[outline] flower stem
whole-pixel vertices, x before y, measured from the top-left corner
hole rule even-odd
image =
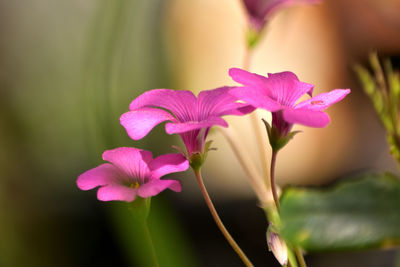
[[[243,170],[249,178],[252,187],[256,194],[261,206],[264,207],[273,201],[269,189],[265,185],[263,176],[259,172],[247,151],[239,141],[240,141],[235,132],[233,128],[225,128],[219,127],[216,129],[220,131],[227,141],[239,162]]]
[[[245,54],[243,60],[243,69],[248,70],[249,70],[252,56],[252,52],[253,50],[251,48],[247,47],[245,51]]]
[[[147,224],[147,220],[144,220],[142,221],[143,225],[143,229],[144,231],[143,236],[146,240],[146,242],[148,245],[148,250],[150,254],[151,266],[156,267],[160,266],[159,265],[157,258],[157,257],[153,243],[149,229]]]
[[[275,171],[276,159],[278,151],[277,151],[273,149],[272,152],[271,162],[270,173],[270,177],[271,189],[276,207],[278,211],[280,207],[279,200],[277,192],[277,190],[275,182]]]
[[[241,259],[245,265],[245,266],[250,267],[254,266],[247,257],[229,233],[222,222],[210,198],[206,188],[203,181],[200,169],[198,170],[194,170],[195,175],[200,187],[202,193],[206,203],[218,227],[228,242]]]
[[[263,130],[260,123],[260,119],[258,118],[257,113],[255,110],[253,113],[249,115],[256,139],[259,146],[258,150],[261,161],[262,163],[267,162],[267,154],[265,150],[263,148],[266,144],[265,140],[266,140],[263,135]],[[243,60],[243,69],[249,71],[253,52],[253,49],[247,46],[245,52],[245,54]],[[262,168],[263,176],[267,178],[268,172],[268,171],[265,164],[262,164]],[[267,182],[266,186],[269,187],[269,185]]]
[[[272,151],[271,164],[270,173],[271,185],[271,189],[276,207],[279,213],[280,206],[279,202],[279,198],[277,192],[275,181],[275,170],[276,160],[278,152],[277,150],[273,149]],[[304,257],[301,251],[298,247],[294,247],[294,249],[293,249],[300,267],[307,267]]]
[[[299,248],[297,247],[295,247],[294,250],[295,253],[300,267],[307,267],[303,254]]]
[[[142,264],[146,264],[146,266],[157,267],[159,266],[157,256],[152,239],[150,231],[148,225],[148,218],[150,210],[151,202],[151,198],[143,198],[137,197],[134,202],[129,203],[129,208],[132,213],[133,222],[135,223],[134,227],[138,229],[136,234],[141,243],[141,249],[142,247],[141,254],[143,260]]]

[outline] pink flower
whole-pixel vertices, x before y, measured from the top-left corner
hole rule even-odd
[[[243,0],[244,5],[248,16],[251,27],[258,32],[260,32],[268,21],[274,12],[284,7],[302,3],[308,3],[312,4],[320,2],[320,0]]]
[[[299,98],[306,94],[312,96],[313,85],[299,81],[296,75],[291,72],[284,72],[272,74],[268,74],[268,78],[263,76],[248,72],[244,70],[234,68],[229,71],[230,76],[237,82],[244,85],[230,91],[231,93],[239,99],[257,108],[261,108],[272,112],[272,127],[276,129],[281,137],[283,137],[289,134],[294,123],[312,127],[326,127],[330,121],[329,115],[322,111],[331,105],[343,99],[346,95],[350,93],[350,89],[337,89],[327,92],[298,103]]]
[[[97,167],[87,171],[79,176],[77,180],[78,187],[82,190],[89,190],[94,188],[100,186],[97,195],[98,199],[102,201],[108,201],[117,200],[129,202],[133,201],[137,195],[143,198],[147,198],[155,195],[168,188],[176,192],[181,192],[181,185],[179,181],[175,180],[160,180],[161,177],[167,174],[186,170],[189,166],[188,161],[180,154],[168,154],[157,157],[153,160],[151,152],[129,147],[123,147],[105,151],[102,156],[104,160],[111,162],[102,164]]]
[[[207,90],[200,92],[197,98],[192,92],[184,90],[157,89],[146,92],[134,99],[130,105],[130,111],[122,115],[120,119],[121,123],[125,128],[129,136],[135,140],[139,140],[145,136],[158,124],[165,121],[169,121],[165,126],[167,134],[179,134],[185,145],[190,159],[195,154],[203,155],[205,152],[205,142],[210,128],[214,125],[228,127],[227,122],[220,117],[227,115],[243,115],[255,110],[252,106],[236,102],[236,98],[228,93],[233,87],[222,87],[211,90]]]

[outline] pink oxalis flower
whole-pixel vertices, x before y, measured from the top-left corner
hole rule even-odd
[[[298,103],[299,98],[306,94],[312,96],[313,85],[299,81],[296,75],[291,72],[285,72],[270,74],[266,77],[240,69],[234,68],[229,71],[230,76],[237,82],[244,86],[231,90],[231,93],[239,99],[255,107],[267,110],[272,112],[272,128],[277,132],[278,138],[287,136],[295,123],[313,127],[324,127],[328,125],[330,121],[329,115],[322,111],[331,105],[343,99],[346,95],[350,93],[350,89],[337,89],[319,95]]]
[[[264,27],[274,13],[281,8],[297,4],[303,3],[308,4],[312,4],[320,2],[320,0],[243,0],[244,5],[247,13],[250,25],[256,32],[260,32]]]
[[[185,144],[188,154],[188,158],[192,160],[194,156],[198,155],[202,156],[207,152],[206,143],[207,136],[211,127],[215,125],[228,127],[227,122],[220,117],[227,115],[244,115],[254,110],[252,106],[245,104],[236,102],[236,98],[228,92],[233,88],[231,87],[222,87],[211,90],[207,90],[200,92],[197,98],[191,91],[184,90],[156,89],[146,92],[134,99],[130,105],[130,111],[121,116],[120,121],[127,131],[128,135],[135,140],[139,140],[145,136],[158,124],[165,121],[170,121],[165,125],[165,129],[168,134],[179,134]]]
[[[98,199],[102,201],[108,201],[117,200],[129,202],[133,201],[137,195],[142,198],[147,198],[155,195],[168,188],[176,192],[181,192],[181,185],[179,181],[175,180],[161,180],[160,177],[170,173],[179,172],[188,169],[189,165],[187,160],[180,154],[168,154],[157,157],[153,159],[150,151],[141,150],[136,148],[122,147],[105,151],[102,156],[104,160],[110,162],[102,164],[97,167],[87,171],[79,176],[77,180],[78,187],[82,190],[89,190],[94,188],[100,186],[97,195]]]

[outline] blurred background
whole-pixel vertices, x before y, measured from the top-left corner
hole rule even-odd
[[[171,145],[179,143],[177,138],[165,135],[162,125],[141,141],[130,140],[119,122],[119,116],[127,110],[131,100],[146,90],[157,88],[189,89],[196,92],[234,83],[228,75],[228,68],[242,66],[245,49],[246,18],[241,0],[175,0],[21,1],[0,1],[0,266],[147,266],[140,252],[139,232],[135,228],[124,203],[104,203],[97,201],[95,190],[84,192],[77,189],[75,182],[79,174],[101,163],[101,154],[104,150],[122,146],[133,146],[152,150],[154,155],[171,152]],[[270,72],[293,71],[304,81],[315,85],[315,94],[338,88],[352,88],[352,93],[345,100],[329,109],[332,122],[326,129],[297,128],[302,131],[279,155],[276,178],[281,185],[324,185],[352,173],[368,169],[397,171],[397,166],[389,154],[384,131],[352,70],[355,62],[367,64],[367,54],[374,49],[382,56],[391,58],[395,67],[399,68],[400,36],[400,1],[396,0],[326,0],[320,5],[299,5],[284,9],[273,17],[261,42],[254,52],[251,71],[264,75]],[[240,262],[216,228],[203,202],[193,176],[189,172],[170,176],[181,179],[184,191],[179,194],[167,192],[153,199],[149,225],[162,266],[242,266]],[[257,266],[279,266],[267,250],[265,238],[266,224],[264,216],[244,174],[226,142],[216,131],[209,136],[219,150],[211,152],[204,168],[205,182],[223,220],[238,242]],[[310,266],[389,266],[395,254],[390,252],[354,254],[312,255],[307,255]],[[254,152],[257,148],[248,120],[243,118],[229,118],[230,125],[236,130],[259,168],[261,164]]]

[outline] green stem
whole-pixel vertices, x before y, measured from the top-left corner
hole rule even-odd
[[[307,267],[303,254],[299,248],[297,247],[295,247],[294,250],[295,253],[300,267]]]
[[[273,149],[272,151],[271,164],[270,173],[271,185],[271,189],[276,207],[279,215],[280,204],[279,203],[279,198],[277,192],[275,181],[275,168],[278,151]],[[305,262],[304,257],[301,251],[298,247],[294,247],[294,249],[293,249],[300,267],[307,267]]]
[[[204,184],[200,169],[198,170],[194,170],[195,175],[201,190],[203,196],[212,216],[213,216],[215,222],[222,233],[228,242],[240,258],[245,265],[245,266],[250,267],[254,266],[250,261],[248,258],[229,233],[222,222],[210,198],[206,188]]]
[[[272,152],[271,160],[270,175],[270,179],[271,189],[273,196],[274,201],[277,209],[279,211],[280,206],[279,202],[279,198],[277,192],[275,181],[275,171],[276,159],[278,151],[277,151],[273,149]]]
[[[130,209],[132,213],[133,222],[135,227],[140,230],[136,234],[138,239],[140,239],[141,243],[141,248],[143,261],[142,264],[146,264],[146,266],[157,267],[159,266],[157,256],[148,225],[148,218],[150,210],[151,202],[151,198],[143,198],[137,197],[134,201],[130,203]]]
[[[157,257],[153,243],[149,229],[147,224],[147,220],[143,220],[142,222],[142,226],[144,231],[143,236],[145,239],[147,245],[148,243],[148,250],[150,253],[151,266],[158,267],[159,265],[157,258]]]

